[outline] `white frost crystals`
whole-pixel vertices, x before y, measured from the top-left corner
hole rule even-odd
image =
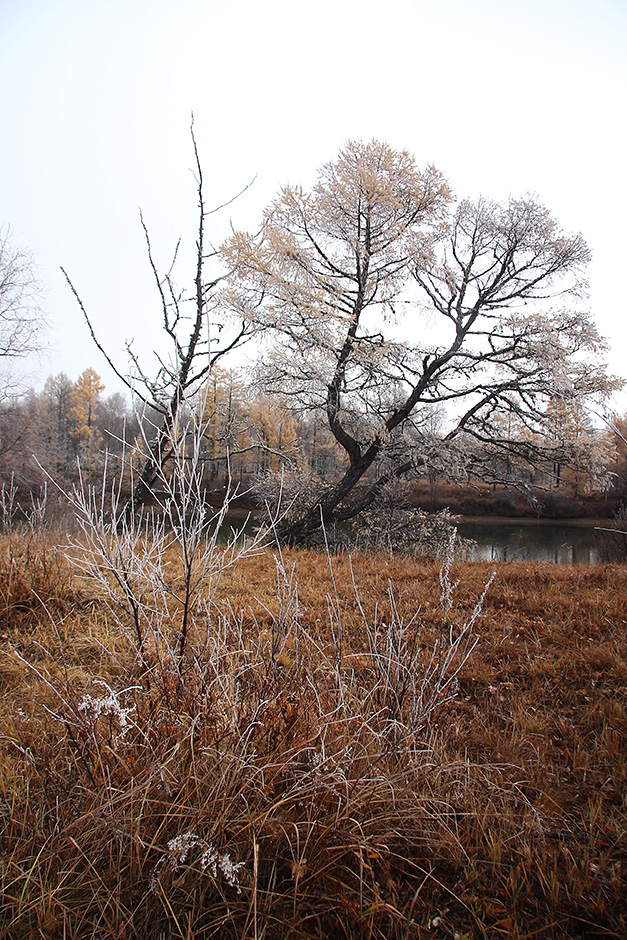
[[[215,847],[191,831],[180,834],[167,843],[166,855],[153,873],[150,885],[151,889],[155,891],[163,863],[167,861],[171,872],[177,872],[187,860],[191,851],[196,849],[200,850],[199,866],[202,872],[209,871],[216,880],[220,872],[229,886],[236,888],[238,895],[241,891],[238,872],[244,866],[244,862],[234,862],[228,854],[220,854]]]
[[[117,693],[103,680],[95,679],[95,683],[105,687],[109,694],[103,697],[95,698],[88,694],[84,695],[77,707],[78,711],[84,713],[86,717],[91,718],[94,722],[103,714],[113,719],[117,719],[120,731],[115,737],[116,741],[122,739],[133,725],[128,716],[136,710],[136,705],[126,708],[121,705],[119,697],[123,692]],[[124,693],[141,687],[136,686],[131,689],[125,689]]]

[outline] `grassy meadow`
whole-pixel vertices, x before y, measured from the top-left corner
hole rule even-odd
[[[261,552],[197,572],[178,548],[162,544],[158,560],[137,543],[133,570],[123,561],[110,591],[70,566],[61,545],[27,532],[0,543],[0,938],[228,938],[278,940],[305,938],[522,938],[627,937],[627,568],[454,563],[442,573],[439,563],[381,557],[332,558],[309,551]],[[160,592],[144,578],[145,565],[160,566]]]

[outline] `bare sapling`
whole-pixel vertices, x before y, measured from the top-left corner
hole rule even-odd
[[[129,633],[140,668],[147,669],[153,656],[163,667],[162,654],[167,657],[171,667],[179,671],[189,646],[190,630],[194,630],[196,642],[207,643],[212,617],[212,597],[223,573],[244,558],[261,550],[265,535],[262,529],[251,539],[234,530],[225,533],[227,516],[237,495],[236,488],[228,487],[221,506],[214,510],[208,504],[203,481],[202,443],[204,428],[200,422],[191,417],[184,427],[175,429],[170,462],[160,473],[151,491],[152,505],[138,514],[127,514],[121,474],[106,491],[107,470],[106,459],[100,490],[88,484],[80,473],[78,483],[68,497],[79,523],[80,537],[71,539],[70,557],[77,569],[101,591],[112,618]],[[132,457],[124,462],[132,469]]]

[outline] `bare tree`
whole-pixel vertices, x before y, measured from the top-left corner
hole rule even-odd
[[[181,240],[177,242],[171,265],[165,274],[161,274],[155,261],[148,229],[140,213],[141,223],[145,234],[148,256],[160,300],[162,326],[170,347],[170,358],[158,356],[158,369],[154,376],[148,375],[129,341],[126,347],[132,370],[131,377],[121,371],[101,344],[79,294],[64,269],[63,273],[81,309],[94,341],[116,374],[147,409],[157,414],[157,422],[141,469],[126,509],[128,517],[147,500],[168,459],[178,445],[178,423],[182,405],[197,393],[216,364],[252,333],[252,324],[241,318],[228,328],[225,317],[221,311],[217,321],[218,306],[214,296],[215,289],[224,275],[220,273],[208,278],[206,272],[208,261],[217,258],[218,252],[208,244],[205,228],[208,216],[229,204],[233,200],[208,211],[205,202],[203,174],[192,121],[191,133],[195,162],[195,177],[198,202],[198,226],[196,238],[196,262],[192,290],[180,289],[173,278]]]
[[[4,374],[2,378],[4,389],[11,385],[11,367],[18,361],[42,349],[42,338],[44,322],[41,306],[41,289],[34,272],[34,262],[30,252],[15,245],[9,226],[4,226],[0,231],[0,357]]]
[[[530,461],[539,454],[547,402],[556,396],[571,399],[606,393],[613,385],[601,367],[591,367],[589,358],[604,347],[585,310],[554,305],[557,298],[578,299],[584,291],[588,248],[580,235],[566,236],[549,213],[532,198],[499,204],[463,201],[451,210],[447,184],[433,166],[419,172],[410,156],[374,141],[348,144],[336,161],[323,167],[311,192],[287,186],[266,212],[260,236],[236,232],[223,249],[239,278],[232,295],[239,310],[248,303],[251,319],[274,332],[277,340],[266,358],[267,386],[294,397],[299,406],[325,412],[328,425],[347,462],[339,478],[279,533],[288,544],[301,542],[321,524],[351,518],[371,505],[389,482],[453,453],[458,461],[463,458],[462,440],[470,438],[497,449],[512,446],[503,433],[503,415],[514,414],[530,433],[518,446]],[[431,433],[428,415],[443,405],[447,409],[448,431],[438,438]],[[478,463],[465,469],[479,472],[477,447],[468,451]]]

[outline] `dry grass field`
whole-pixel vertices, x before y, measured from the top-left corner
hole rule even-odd
[[[271,551],[243,559],[192,590],[172,548],[161,597],[141,586],[141,564],[134,573],[141,612],[76,574],[57,545],[26,535],[0,544],[0,938],[238,938],[244,940],[315,938],[524,938],[627,937],[627,570],[622,567],[571,567],[501,564],[478,606],[494,566],[454,563],[443,581],[436,563],[382,557],[329,559],[313,552],[287,552],[277,560]]]

